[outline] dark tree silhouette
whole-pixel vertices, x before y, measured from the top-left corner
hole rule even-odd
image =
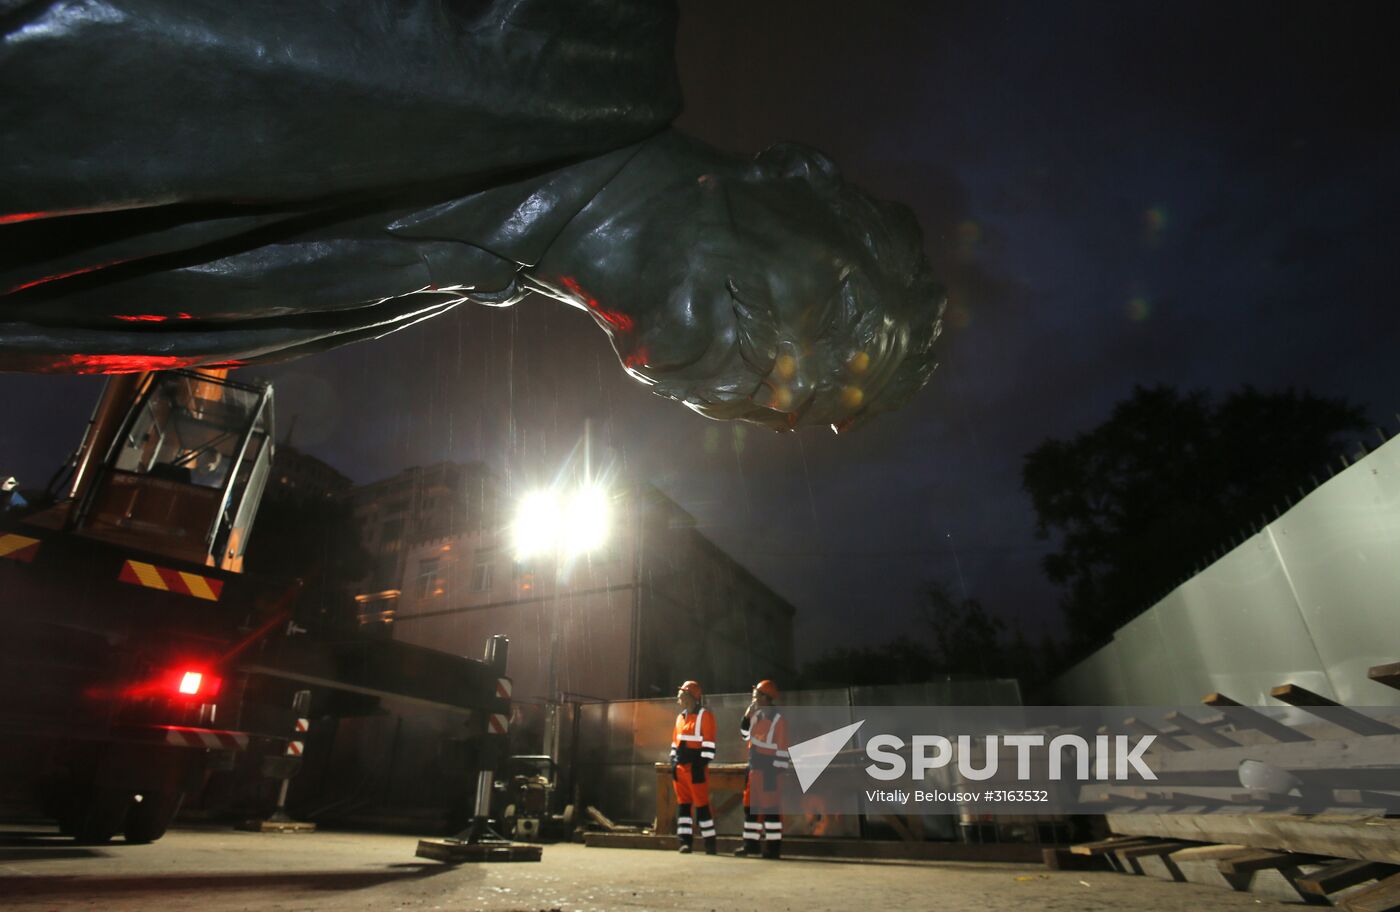
[[[932,633],[937,670],[945,674],[963,674],[993,676],[1003,674],[1006,656],[1003,638],[1006,628],[1001,620],[988,614],[978,599],[972,598],[959,599],[952,594],[949,586],[943,583],[932,583],[926,588],[924,608],[925,619]]]
[[[830,650],[802,668],[803,687],[887,685],[921,683],[949,676],[986,678],[1013,677],[1020,679],[1024,691],[1037,689],[1055,663],[1055,646],[1047,640],[1037,647],[1030,644],[1018,626],[1009,630],[1001,619],[989,614],[977,598],[955,596],[947,583],[932,582],[927,585],[921,607],[925,638],[902,634],[886,644],[870,647],[843,647]]]
[[[1360,407],[1294,390],[1265,394],[1247,386],[1217,404],[1204,392],[1183,393],[1161,386],[1135,389],[1101,425],[1070,440],[1049,439],[1025,457],[1022,485],[1032,498],[1041,537],[1057,536],[1061,547],[1042,562],[1047,577],[1065,590],[1062,601],[1072,645],[1080,649],[1098,642],[1159,599],[1210,558],[1228,539],[1277,515],[1326,464],[1349,435],[1366,426]]]
[[[933,652],[928,646],[905,635],[901,635],[888,643],[872,647],[840,647],[829,650],[805,665],[801,673],[802,688],[888,685],[922,683],[939,674]]]

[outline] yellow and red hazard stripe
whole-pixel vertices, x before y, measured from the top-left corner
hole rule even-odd
[[[135,560],[125,560],[118,578],[122,582],[194,597],[211,601],[218,601],[223,585],[223,580],[183,571],[174,570]]]
[[[23,562],[32,562],[38,551],[41,543],[39,539],[13,533],[0,534],[0,558],[6,558]]]
[[[250,738],[246,733],[172,726],[165,726],[164,730],[166,735],[165,742],[173,746],[213,749],[243,750],[247,748]]]

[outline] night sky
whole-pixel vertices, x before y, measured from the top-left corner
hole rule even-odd
[[[1019,482],[1022,457],[1044,439],[1088,430],[1138,383],[1227,391],[1247,382],[1267,391],[1292,386],[1354,400],[1390,429],[1400,406],[1400,316],[1395,303],[1400,235],[1396,71],[1377,5],[972,3],[692,2],[685,4],[679,47],[688,108],[679,126],[726,150],[748,155],[777,140],[803,141],[830,154],[850,180],[917,211],[937,273],[952,291],[938,372],[914,403],[845,438],[814,429],[790,436],[707,421],[629,381],[587,315],[538,298],[506,311],[469,307],[379,341],[260,371],[276,381],[280,430],[296,419],[293,442],[361,482],[429,461],[485,459],[519,491],[549,479],[592,419],[595,440],[631,478],[653,482],[695,515],[704,531],[799,607],[799,655],[807,659],[833,644],[875,644],[914,626],[921,584],[940,579],[1035,632],[1058,630],[1057,593],[1041,578],[1033,515]],[[77,442],[100,380],[1,376],[0,470],[39,485]]]

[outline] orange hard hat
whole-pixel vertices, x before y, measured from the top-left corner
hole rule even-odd
[[[772,680],[764,679],[759,682],[754,686],[753,690],[768,697],[772,700],[776,701],[779,697],[779,690],[776,684]]]
[[[678,692],[684,692],[688,693],[698,701],[703,699],[703,692],[701,686],[697,681],[692,680],[688,680],[679,685]]]

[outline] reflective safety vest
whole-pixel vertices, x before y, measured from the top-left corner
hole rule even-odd
[[[750,766],[756,759],[777,769],[785,769],[790,767],[789,743],[786,724],[780,712],[770,706],[757,708],[751,718],[745,718],[741,723],[741,734],[749,744]]]
[[[684,710],[679,713],[675,722],[671,752],[671,760],[682,763],[689,763],[701,760],[708,762],[714,760],[716,745],[716,723],[713,713],[701,707],[693,711]]]

